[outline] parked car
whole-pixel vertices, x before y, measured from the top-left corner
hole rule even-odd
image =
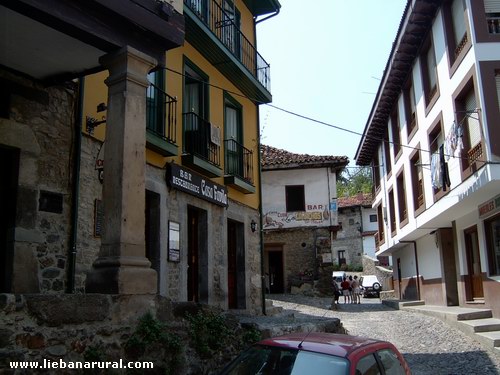
[[[343,280],[344,277],[346,277],[346,273],[342,271],[333,271],[332,273],[332,277],[333,281],[337,282],[337,283],[340,289],[340,284]]]
[[[380,292],[382,288],[381,284],[375,275],[364,275],[360,277],[360,285],[362,286],[363,292],[363,296],[366,297],[375,295],[378,299],[380,296]]]
[[[263,340],[242,353],[220,372],[220,375],[253,375],[257,374],[268,375],[274,374],[293,375],[359,375],[378,374],[407,375],[411,374],[409,367],[404,358],[394,345],[389,342],[341,334],[325,333],[295,333],[287,335]]]

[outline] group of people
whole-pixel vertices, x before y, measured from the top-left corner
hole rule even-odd
[[[344,304],[348,303],[353,304],[361,304],[361,289],[359,281],[356,275],[353,278],[352,274],[351,276],[345,276],[340,284],[340,285],[335,281],[333,282],[334,290],[334,299],[332,304],[332,308],[336,308],[339,303],[340,296],[342,295],[344,298]]]

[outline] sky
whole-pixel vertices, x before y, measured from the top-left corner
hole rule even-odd
[[[273,98],[271,105],[328,124],[325,125],[287,113],[267,105],[260,105],[261,139],[262,144],[301,154],[347,156],[351,166],[355,165],[354,158],[361,136],[333,128],[329,124],[359,133],[363,132],[377,92],[407,0],[280,0],[281,6],[280,14],[257,24],[257,50],[271,66],[271,91]]]

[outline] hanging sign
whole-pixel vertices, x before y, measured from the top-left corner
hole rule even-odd
[[[104,161],[104,155],[105,143],[103,142],[99,150],[96,160],[95,166],[95,170],[98,171],[98,178],[101,184],[103,183],[103,179]]]
[[[166,181],[169,187],[180,190],[220,206],[227,207],[228,205],[228,195],[226,187],[215,183],[205,177],[174,163],[167,164]]]

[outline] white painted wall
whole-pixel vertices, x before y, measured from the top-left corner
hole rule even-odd
[[[419,274],[425,279],[433,279],[441,277],[441,261],[438,248],[436,245],[435,234],[430,234],[423,237],[416,241],[417,247]]]
[[[336,188],[336,176],[335,172],[331,172],[329,168],[317,168],[313,169],[296,169],[272,171],[263,171],[262,175],[263,223],[263,229],[272,229],[315,226],[324,226],[337,225]],[[304,212],[286,212],[285,185],[304,185],[305,203],[306,207]]]

